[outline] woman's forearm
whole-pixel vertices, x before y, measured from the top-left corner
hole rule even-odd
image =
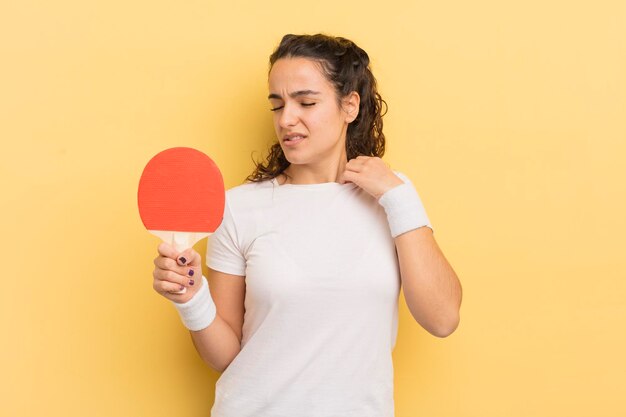
[[[219,372],[223,372],[237,355],[241,349],[241,344],[238,337],[230,326],[217,314],[215,319],[207,328],[197,331],[190,331],[194,345],[200,356],[210,367]]]
[[[460,307],[462,296],[462,288],[457,276],[435,241],[432,230],[428,227],[421,227],[399,235],[395,238],[404,295],[411,314],[419,324],[432,334],[439,337],[445,337],[449,335],[457,328],[460,318]]]

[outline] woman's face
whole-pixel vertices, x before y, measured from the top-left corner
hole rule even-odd
[[[283,58],[276,61],[271,69],[269,77],[269,99],[273,114],[274,126],[278,140],[288,161],[293,164],[322,163],[326,160],[335,160],[345,153],[345,142],[347,126],[356,116],[354,109],[354,97],[345,100],[344,110],[338,106],[336,93],[333,86],[323,75],[319,64],[307,58],[299,57],[295,58]],[[356,111],[358,114],[358,95],[357,95]]]

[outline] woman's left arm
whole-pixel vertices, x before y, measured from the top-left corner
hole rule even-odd
[[[424,226],[399,235],[394,239],[397,251],[404,295],[408,307],[415,320],[430,333],[438,337],[445,337],[451,334],[458,326],[460,319],[460,308],[462,297],[462,289],[459,279],[434,239],[433,232],[429,227]]]
[[[425,225],[402,233],[396,230],[394,240],[398,257],[401,277],[406,302],[415,320],[430,333],[439,337],[445,337],[451,334],[458,326],[460,319],[460,310],[462,291],[460,281],[435,241],[432,229]],[[353,182],[377,199],[393,188],[405,183],[378,157],[358,156],[347,163],[339,179],[340,183]],[[419,218],[419,212],[414,214]]]

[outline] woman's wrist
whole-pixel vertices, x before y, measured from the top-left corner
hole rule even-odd
[[[203,275],[201,281],[201,286],[197,293],[188,301],[184,303],[180,303],[172,302],[177,310],[185,327],[190,330],[195,331],[201,330],[207,327],[214,321],[216,314],[216,307],[211,297],[207,280]]]
[[[419,196],[412,184],[408,183],[404,183],[391,189],[386,192],[379,198],[378,202],[382,205],[386,212],[391,233],[393,238],[411,230],[424,226],[432,227]]]

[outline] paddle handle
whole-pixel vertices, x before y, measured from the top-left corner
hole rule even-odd
[[[190,233],[178,232],[174,232],[172,235],[172,241],[170,244],[175,248],[178,253],[182,252],[187,249],[193,245],[188,243],[190,238]],[[178,294],[182,294],[186,293],[187,289],[188,288],[184,287],[180,291],[172,292],[170,293]]]

